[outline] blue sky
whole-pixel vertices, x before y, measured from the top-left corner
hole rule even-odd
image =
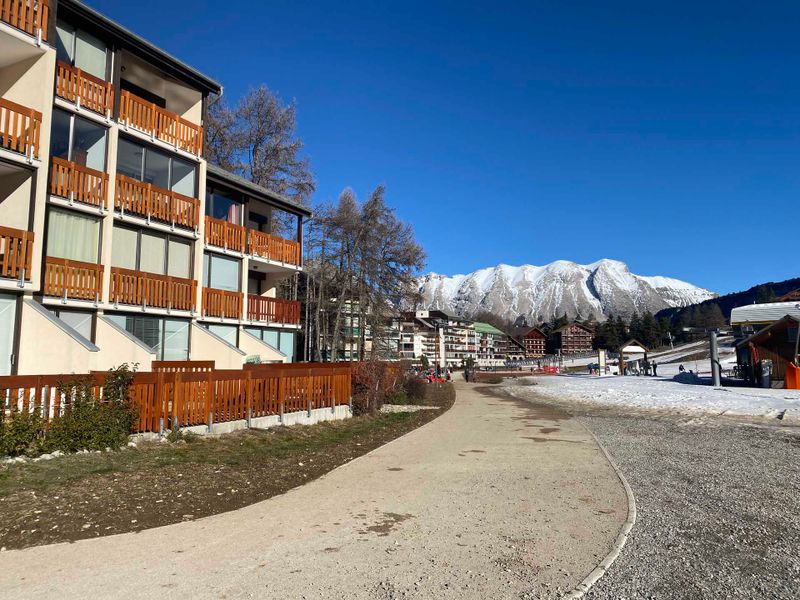
[[[298,105],[299,127],[319,183],[314,202],[335,198],[346,185],[363,197],[380,182],[386,185],[388,202],[413,225],[429,256],[427,269],[452,275],[503,262],[543,264],[559,258],[588,263],[605,257],[626,261],[635,273],[678,277],[723,293],[743,289],[760,282],[796,277],[800,188],[800,83],[798,76],[800,8],[799,2],[622,2],[400,2],[234,2],[138,0],[134,11],[127,0],[89,0],[91,5],[223,83],[229,100],[262,83]]]

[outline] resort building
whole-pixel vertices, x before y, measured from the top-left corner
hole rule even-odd
[[[563,356],[592,353],[593,349],[594,332],[589,328],[578,323],[570,323],[556,330],[553,334],[553,338],[556,350]]]
[[[153,360],[215,360],[218,368],[237,368],[247,361],[292,361],[295,354],[295,337],[300,325],[300,304],[295,300],[296,276],[302,269],[302,223],[310,211],[290,200],[207,164],[204,155],[204,120],[209,100],[221,92],[221,85],[76,0],[42,1],[6,0],[0,16],[0,374],[89,372],[129,361],[148,371]]]
[[[476,362],[479,367],[492,367],[504,365],[507,359],[505,352],[506,348],[504,342],[507,337],[506,334],[488,323],[475,322],[474,327],[477,339],[477,357]]]
[[[533,327],[525,332],[522,337],[522,342],[524,347],[525,359],[534,359],[543,357],[546,353],[546,348],[547,336],[539,328]]]
[[[445,368],[462,367],[468,359],[477,360],[478,339],[474,323],[467,319],[436,310],[419,310],[421,311],[403,313],[400,336],[401,355],[404,359],[420,360],[422,356],[426,357],[430,365]]]

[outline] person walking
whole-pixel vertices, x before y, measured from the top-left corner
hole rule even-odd
[[[651,364],[652,372],[652,376],[655,377],[657,376],[657,364],[654,360]]]

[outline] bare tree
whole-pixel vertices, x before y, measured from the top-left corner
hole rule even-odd
[[[287,105],[273,92],[263,86],[248,91],[233,109],[220,98],[209,107],[207,122],[207,141],[206,150],[209,161],[267,188],[287,196],[306,205],[315,189],[315,181],[308,158],[301,155],[303,143],[296,133],[296,110],[294,102]]]

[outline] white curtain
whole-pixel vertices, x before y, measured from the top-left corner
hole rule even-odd
[[[191,278],[191,245],[185,242],[172,239],[169,240],[168,269],[168,274],[172,276],[184,278]]]
[[[164,237],[142,232],[141,237],[140,256],[139,260],[140,266],[140,270],[151,273],[161,274],[165,274],[165,263],[166,241]]]
[[[98,263],[98,254],[100,229],[98,219],[78,214],[50,208],[46,251],[48,256],[93,263]]]
[[[135,230],[119,227],[114,227],[112,241],[112,266],[134,270],[137,268],[137,248],[138,234]]]
[[[75,47],[75,66],[86,72],[99,78],[105,80],[106,76],[106,47],[104,43],[98,39],[82,30],[78,30]]]

